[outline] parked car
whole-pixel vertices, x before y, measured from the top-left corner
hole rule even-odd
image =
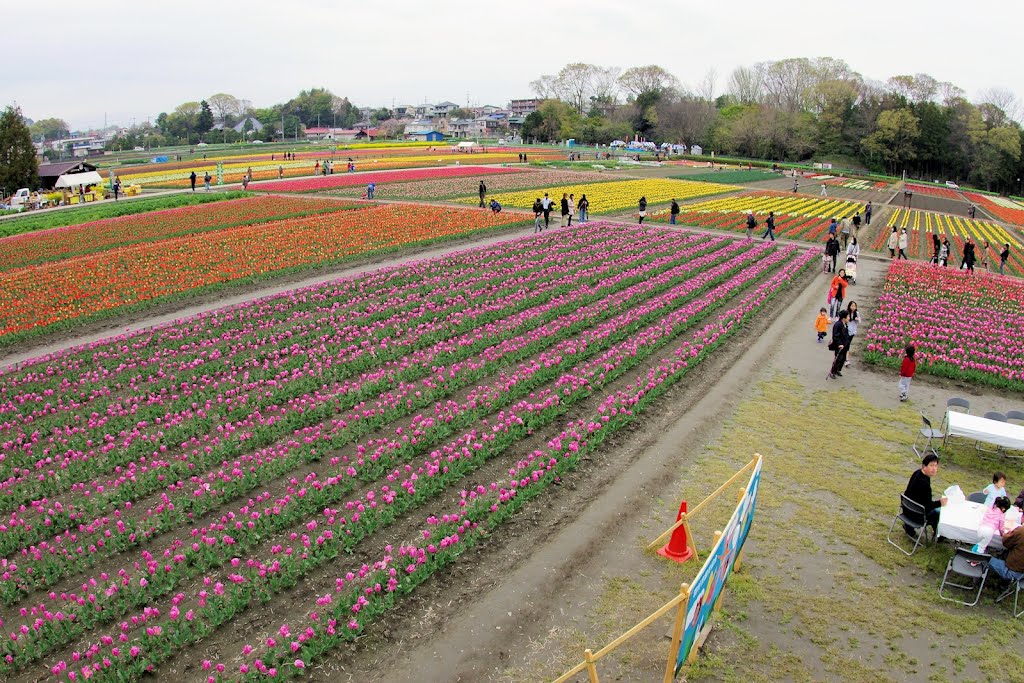
[[[255,140],[251,141],[251,144],[263,144],[263,141],[261,140]]]
[[[947,181],[946,180],[945,185],[947,188],[955,190],[960,190],[959,185],[952,181]]]

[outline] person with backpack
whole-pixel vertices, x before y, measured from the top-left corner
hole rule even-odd
[[[534,226],[535,228],[534,232],[537,233],[543,230],[541,223],[542,217],[544,213],[544,209],[540,198],[536,198],[532,208],[535,218]]]
[[[752,210],[747,210],[746,223],[746,239],[751,241],[753,232],[757,225],[757,222]]]
[[[825,252],[831,264],[831,266],[828,272],[836,272],[837,258],[839,251],[839,243],[834,234],[830,234],[825,247]]]

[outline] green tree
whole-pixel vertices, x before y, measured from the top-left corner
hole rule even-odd
[[[918,120],[909,108],[882,111],[878,116],[875,132],[863,139],[861,144],[862,148],[870,158],[881,162],[887,170],[894,174],[904,169],[907,163],[916,158],[916,144],[920,134]]]
[[[196,118],[196,132],[203,133],[210,131],[213,127],[214,121],[212,110],[209,104],[206,100],[200,101],[200,111]]]
[[[31,133],[21,113],[20,108],[8,106],[0,117],[0,185],[9,193],[24,187],[36,188],[39,182],[36,152],[31,140]]]
[[[64,120],[57,118],[48,118],[34,122],[30,127],[31,136],[40,141],[51,141],[61,139],[69,136],[69,126]]]

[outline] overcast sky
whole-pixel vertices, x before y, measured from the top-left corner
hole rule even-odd
[[[685,84],[696,85],[710,68],[717,70],[720,93],[735,66],[790,57],[829,56],[842,59],[867,79],[884,80],[894,74],[923,72],[962,87],[971,99],[990,87],[1002,87],[1024,97],[1019,43],[1024,7],[1014,2],[923,0],[836,2],[737,0],[686,2],[682,0],[521,0],[517,2],[346,2],[342,0],[242,1],[229,3],[189,0],[94,4],[58,0],[45,6],[26,2],[4,3],[0,106],[16,102],[28,118],[62,117],[75,128],[142,122],[187,101],[224,91],[262,107],[285,101],[302,89],[324,86],[362,106],[443,101],[503,105],[511,98],[530,97],[529,81],[577,61],[624,68],[653,63],[667,68]]]

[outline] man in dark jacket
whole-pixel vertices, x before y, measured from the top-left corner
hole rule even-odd
[[[487,191],[486,184],[481,180],[479,184],[478,190],[479,198],[479,208],[485,208],[485,199]]]
[[[680,214],[680,207],[676,200],[673,198],[671,202],[670,213],[670,224],[676,224],[678,215]]]
[[[828,241],[826,243],[826,254],[830,257],[831,263],[831,267],[829,272],[835,272],[837,264],[837,256],[839,252],[839,243],[834,234],[830,234]]]
[[[932,500],[931,483],[931,478],[937,474],[939,462],[938,456],[933,453],[929,453],[922,459],[922,467],[912,474],[904,493],[909,499],[923,506],[926,511],[926,523],[936,531],[939,519],[939,509],[947,503],[947,499],[943,497],[939,500]],[[910,527],[904,526],[905,531],[913,537],[915,530]]]
[[[829,345],[829,349],[834,351],[835,355],[834,362],[826,379],[835,379],[842,376],[841,371],[845,364],[849,346],[851,342],[851,338],[847,327],[849,312],[846,310],[840,310],[838,318],[834,324],[832,330],[832,339]]]

